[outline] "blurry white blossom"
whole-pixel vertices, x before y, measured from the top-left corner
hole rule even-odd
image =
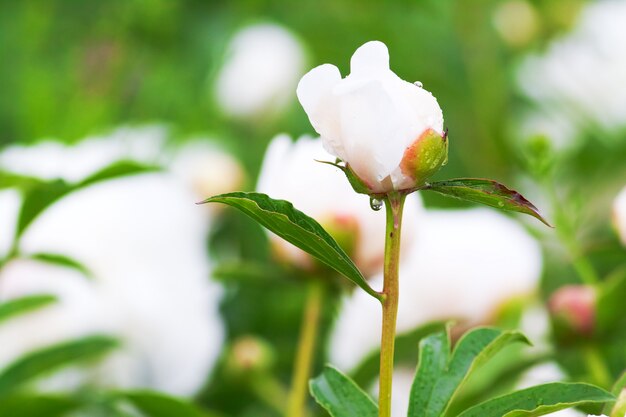
[[[267,149],[256,190],[276,199],[285,199],[292,202],[295,207],[318,221],[341,241],[343,236],[354,250],[349,254],[367,277],[382,270],[384,258],[385,211],[377,212],[370,207],[369,197],[355,193],[339,169],[316,161],[324,161],[329,159],[319,139],[304,137],[293,143],[287,135],[280,135],[274,138]],[[404,248],[408,249],[412,243],[422,210],[421,201],[415,193],[407,198],[406,209],[407,213],[402,235]],[[312,261],[309,255],[275,235],[271,235],[272,242],[279,255],[302,267],[309,268]]]
[[[392,417],[406,417],[408,413],[408,409],[412,384],[415,374],[415,369],[411,369],[404,367],[398,367],[394,369],[392,382],[393,390],[391,409],[391,413]],[[378,398],[379,380],[377,379],[370,390],[373,394],[375,398]]]
[[[537,104],[536,114],[529,117],[529,123],[537,130],[531,133],[563,136],[553,131],[563,128],[563,133],[569,135],[567,146],[575,144],[579,133],[598,128],[606,132],[613,132],[626,127],[626,54],[620,52],[626,42],[626,2],[619,0],[606,0],[588,3],[582,11],[576,26],[571,32],[552,42],[543,54],[532,55],[525,59],[519,69],[517,79],[522,92]],[[545,123],[536,122],[540,117],[545,117]],[[528,126],[522,130],[529,130]]]
[[[389,54],[386,45],[378,41],[372,41],[363,45],[356,50],[350,61],[351,73],[343,79],[337,67],[330,64],[324,64],[313,69],[304,76],[298,86],[297,95],[314,128],[321,136],[325,148],[328,152],[344,161],[348,166],[372,193],[384,193],[394,190],[408,189],[420,184],[437,170],[447,159],[447,140],[444,132],[442,111],[435,97],[421,86],[402,80],[390,69]]]
[[[470,324],[487,322],[505,302],[513,298],[532,294],[538,285],[542,268],[542,257],[539,243],[515,221],[491,209],[480,208],[459,210],[434,210],[426,212],[416,231],[417,241],[401,261],[400,274],[400,293],[397,329],[400,334],[432,321],[450,319],[460,319]],[[379,345],[381,318],[379,302],[359,290],[345,301],[331,337],[330,361],[343,369],[351,369],[367,354]],[[379,276],[374,282],[380,284],[383,277]]]
[[[253,117],[267,115],[278,111],[285,107],[294,97],[293,93],[299,79],[304,72],[305,54],[302,46],[298,39],[286,28],[273,24],[264,23],[250,26],[243,29],[236,34],[228,46],[225,61],[217,76],[215,90],[218,103],[227,114],[237,117]]]
[[[128,159],[164,166],[164,172],[139,174],[101,182],[72,193],[50,206],[26,231],[19,245],[20,253],[25,256],[43,252],[63,254],[83,264],[93,274],[91,281],[76,271],[32,261],[14,260],[5,265],[0,276],[0,298],[5,299],[29,293],[47,292],[59,295],[60,303],[12,320],[9,325],[0,326],[0,368],[18,355],[70,337],[104,332],[120,339],[122,346],[97,369],[97,381],[102,384],[123,387],[146,387],[181,395],[192,395],[203,385],[222,347],[223,331],[217,308],[221,291],[210,279],[211,270],[206,249],[206,240],[211,218],[194,204],[207,189],[201,166],[221,157],[213,147],[194,142],[188,148],[168,149],[160,129],[147,129],[117,130],[112,136],[87,139],[74,147],[46,143],[30,147],[13,147],[0,155],[0,168],[48,179],[60,177],[69,181],[78,181],[115,161]],[[14,227],[20,202],[20,196],[13,190],[0,193],[0,210],[0,225]],[[0,238],[0,251],[13,243],[4,243],[7,227]],[[226,184],[232,179],[221,177]]]
[[[10,250],[12,245],[18,218],[21,202],[19,194],[16,190],[9,189],[7,190],[0,190],[0,259],[4,258]]]
[[[613,206],[613,221],[623,244],[626,246],[626,187],[624,187],[618,195],[615,200]]]

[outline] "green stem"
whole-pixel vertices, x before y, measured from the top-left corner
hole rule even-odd
[[[394,351],[399,292],[399,262],[402,214],[405,196],[399,193],[390,193],[385,200],[386,210],[386,223],[384,279],[382,306],[383,307],[380,364],[379,401],[379,417],[391,417],[392,382],[394,362]]]
[[[320,320],[323,295],[323,291],[322,282],[318,279],[312,279],[309,285],[307,293],[307,298],[302,322],[297,354],[293,373],[291,390],[289,396],[286,417],[303,417],[305,414],[305,405],[308,392],[308,385],[315,351],[315,347]]]
[[[250,387],[257,397],[279,414],[285,413],[284,400],[287,394],[286,389],[276,379],[269,375],[262,375],[254,378],[250,381]]]
[[[594,383],[604,388],[610,388],[612,381],[611,373],[602,355],[596,347],[591,345],[589,345],[584,348],[584,359],[589,373]]]

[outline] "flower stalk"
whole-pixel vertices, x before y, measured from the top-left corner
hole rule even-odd
[[[286,413],[286,417],[303,417],[306,415],[305,408],[306,399],[308,395],[308,382],[310,377],[315,351],[316,340],[319,329],[323,294],[323,283],[318,279],[311,279],[307,291],[306,298],[307,296],[303,317],[293,373],[291,390],[289,395]]]
[[[384,280],[382,304],[382,325],[380,367],[379,403],[379,417],[391,417],[392,382],[394,363],[394,356],[396,325],[399,295],[399,263],[402,217],[403,207],[406,195],[398,192],[390,192],[385,199],[386,216],[385,256],[384,271]]]

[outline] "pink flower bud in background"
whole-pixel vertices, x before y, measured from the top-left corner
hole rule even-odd
[[[373,41],[362,45],[351,58],[351,74],[342,79],[337,66],[326,64],[316,67],[303,77],[298,86],[297,95],[315,130],[320,134],[326,150],[343,161],[368,189],[371,194],[381,194],[396,190],[410,189],[422,184],[444,164],[447,158],[447,140],[443,125],[443,114],[435,97],[418,83],[414,84],[403,80],[390,70],[388,50],[384,43]]]
[[[593,287],[582,285],[567,285],[560,288],[550,297],[549,304],[549,309],[553,317],[561,323],[565,324],[569,328],[579,334],[586,335],[592,335],[595,325],[596,293]]]

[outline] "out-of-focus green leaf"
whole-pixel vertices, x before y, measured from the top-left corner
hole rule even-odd
[[[426,324],[408,332],[397,335],[395,344],[394,355],[394,364],[402,366],[406,365],[413,367],[417,362],[418,353],[416,347],[423,338],[435,332],[445,329],[445,323],[441,322],[434,322]],[[351,371],[350,376],[359,386],[368,386],[375,380],[379,373],[380,353],[380,349],[376,349],[371,352]]]
[[[214,279],[223,282],[275,282],[278,278],[286,276],[287,272],[273,265],[253,262],[227,262],[219,265],[213,270],[212,275]]]
[[[41,180],[33,177],[26,176],[4,171],[0,171],[0,190],[8,188],[15,188],[21,190],[25,190],[38,184],[42,182]]]
[[[614,396],[618,397],[618,401],[615,406],[622,415],[626,415],[626,370],[618,379],[613,386],[611,391]],[[602,411],[604,415],[608,415],[612,412],[610,404],[606,404]],[[622,410],[622,406],[624,409]],[[614,412],[617,410],[613,410]]]
[[[539,213],[537,208],[529,201],[519,193],[495,181],[486,179],[466,178],[460,178],[430,183],[420,189],[423,190],[428,190],[463,200],[486,205],[503,210],[518,212],[530,215],[536,218],[548,226],[552,227]]]
[[[61,417],[74,410],[80,406],[79,402],[73,398],[62,396],[50,396],[36,395],[16,394],[0,398],[0,416],[7,417]]]
[[[157,392],[141,390],[142,391],[131,391],[119,393],[120,397],[125,399],[138,409],[141,413],[147,417],[217,417],[217,415],[200,409],[190,402]]]
[[[64,255],[52,253],[34,253],[36,254],[29,255],[28,258],[47,263],[73,269],[81,273],[90,279],[92,276],[91,271],[84,265],[76,260],[71,258]]]
[[[348,377],[336,369],[330,366],[326,366],[321,375],[311,380],[310,385],[310,389],[311,393],[317,402],[333,417],[377,417],[378,413],[378,408],[371,398]]]
[[[495,398],[477,405],[461,413],[458,417],[535,417],[555,412],[564,409],[580,405],[592,403],[602,403],[615,400],[614,396],[600,388],[591,385],[579,383],[550,383],[533,387]]]
[[[120,177],[152,171],[156,169],[155,167],[143,165],[132,161],[119,161],[95,173],[77,184],[70,184],[62,180],[57,180],[46,182],[41,182],[31,187],[26,191],[18,220],[18,225],[16,229],[16,241],[24,232],[27,228],[45,209],[69,193],[80,189],[101,181],[109,180]]]
[[[342,274],[375,298],[380,299],[380,294],[371,288],[357,267],[334,239],[322,227],[318,222],[295,208],[290,202],[283,200],[275,200],[264,194],[251,192],[237,192],[215,196],[207,199],[201,203],[222,203],[234,207],[249,216],[274,233],[313,256],[320,261]]]
[[[626,268],[622,268],[611,274],[599,287],[596,305],[597,307],[596,318],[599,333],[607,332],[611,332],[619,321],[624,320],[624,296],[626,293]]]
[[[439,417],[445,413],[451,401],[463,383],[473,371],[491,358],[503,348],[515,342],[524,342],[529,343],[525,336],[516,331],[503,331],[491,328],[477,328],[465,334],[457,344],[443,372],[437,378],[436,371],[442,371],[435,365],[428,366],[428,381],[434,385],[429,398],[418,398],[412,409],[414,413],[412,416]],[[428,354],[433,357],[436,365],[440,363],[441,352],[433,352]],[[417,373],[418,384],[423,383],[421,373]],[[418,390],[413,390],[412,394],[422,395]],[[432,347],[437,343],[433,342]]]
[[[117,340],[108,336],[96,335],[62,343],[26,354],[0,371],[0,395],[4,395],[19,388],[20,385],[53,370],[75,363],[100,357],[119,345]]]
[[[443,331],[431,335],[420,341],[419,348],[419,361],[415,377],[412,386],[410,396],[408,412],[408,417],[418,417],[428,408],[428,404],[433,395],[436,383],[439,379],[446,371],[450,356],[450,343],[447,331]]]
[[[41,308],[51,304],[57,301],[56,296],[45,294],[41,294],[35,295],[26,296],[6,301],[0,304],[0,323],[15,316]]]

